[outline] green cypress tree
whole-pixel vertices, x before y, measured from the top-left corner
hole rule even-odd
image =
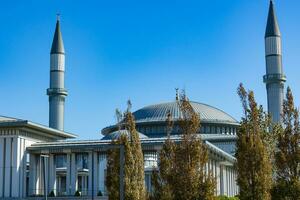
[[[236,147],[236,155],[237,161],[236,165],[238,174],[237,180],[240,190],[240,200],[270,200],[270,191],[272,184],[272,170],[270,156],[264,138],[269,132],[269,117],[263,110],[261,106],[259,107],[256,102],[254,96],[254,94],[251,90],[248,94],[241,83],[237,91],[242,103],[244,114],[237,135],[238,137]]]
[[[300,134],[299,115],[299,111],[295,108],[294,103],[292,92],[289,86],[287,89],[286,98],[283,105],[283,114],[282,116],[283,126],[281,130],[278,135],[277,141],[277,146],[275,156],[276,173],[275,174],[275,184],[272,195],[272,199],[277,200],[296,200],[300,199]]]
[[[126,200],[146,200],[146,195],[144,179],[144,165],[143,154],[141,145],[138,133],[136,130],[134,117],[130,111],[131,104],[132,103],[128,102],[128,110],[124,113],[121,127],[123,127],[128,131],[129,135],[121,135],[116,141],[112,141],[112,144],[119,144],[124,145],[125,153],[124,177],[125,197]],[[120,157],[119,150],[114,149],[109,151],[108,155],[107,170],[107,176],[106,181],[109,198],[113,200],[119,199],[119,174],[120,170],[119,155]]]
[[[107,153],[107,168],[106,185],[109,199],[112,200],[116,200],[120,199],[119,194],[120,196],[119,190],[120,190],[119,186],[120,176],[120,151],[117,149],[109,149]],[[125,135],[125,137],[121,136],[117,141],[112,141],[112,145],[124,144],[125,143],[127,139]]]
[[[160,162],[159,160],[158,166],[158,170],[153,171],[152,178],[153,193],[151,195],[153,200],[170,200],[174,199],[174,195],[172,190],[171,185],[173,182],[173,176],[174,152],[175,144],[169,137],[165,142],[159,154]]]
[[[174,162],[174,158],[175,142],[170,139],[170,135],[172,131],[173,127],[173,123],[170,111],[168,111],[167,118],[166,123],[167,121],[167,134],[168,138],[167,139],[163,145],[161,151],[159,152],[159,156],[158,169],[154,169],[152,176],[152,184],[153,190],[151,194],[150,195],[150,199],[157,200],[171,200],[175,198],[171,189],[171,184],[173,176],[172,173],[174,166],[173,167]]]

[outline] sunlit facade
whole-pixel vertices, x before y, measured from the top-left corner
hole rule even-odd
[[[60,25],[58,19],[52,45],[50,59],[50,86],[47,92],[49,99],[49,127],[26,120],[0,116],[0,199],[22,199],[38,197],[47,195],[65,199],[74,199],[75,194],[87,199],[107,199],[106,181],[107,159],[107,151],[112,148],[111,141],[118,138],[121,134],[130,135],[127,130],[118,130],[118,125],[109,126],[102,129],[103,138],[96,140],[73,140],[78,136],[64,131],[64,104],[68,93],[64,86],[65,54]],[[191,102],[191,106],[201,119],[201,125],[196,134],[200,137],[207,147],[209,152],[209,161],[206,166],[206,172],[211,172],[216,180],[216,195],[222,195],[233,196],[238,194],[237,175],[234,165],[236,161],[234,156],[237,130],[240,124],[232,117],[220,109],[203,103]],[[132,113],[136,121],[136,128],[140,136],[144,158],[145,184],[148,191],[152,192],[151,181],[151,175],[158,165],[159,161],[159,153],[167,137],[167,118],[169,113],[174,124],[170,134],[171,140],[180,141],[181,134],[178,122],[182,115],[177,96],[174,101],[146,106]],[[271,1],[265,38],[267,73],[264,77],[267,89],[268,103],[268,108],[275,122],[280,122],[280,115],[282,108],[283,90],[285,79],[281,63],[281,41],[279,29],[273,5]]]

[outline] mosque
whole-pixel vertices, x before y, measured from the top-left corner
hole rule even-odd
[[[94,199],[105,199],[107,194],[105,183],[106,171],[106,151],[111,148],[111,140],[116,138],[123,134],[128,134],[127,130],[118,130],[117,125],[109,126],[102,129],[103,138],[98,140],[73,140],[78,136],[64,131],[64,105],[68,93],[64,86],[65,58],[65,53],[59,19],[57,20],[55,32],[50,55],[50,86],[47,92],[49,99],[49,126],[42,125],[26,120],[0,116],[0,199],[32,199],[51,194],[57,199],[75,199],[74,195],[79,192],[81,196],[75,198]],[[195,112],[201,117],[201,127],[198,133],[208,147],[209,153],[209,161],[205,169],[212,172],[217,181],[216,195],[234,196],[240,191],[236,182],[237,175],[233,166],[236,161],[234,156],[236,136],[239,122],[224,111],[207,104],[192,101],[191,104]],[[170,137],[174,140],[180,139],[180,134],[177,122],[181,115],[181,111],[178,104],[178,98],[173,101],[146,106],[133,113],[136,121],[136,127],[140,135],[144,158],[145,182],[147,189],[151,191],[151,172],[157,165],[159,151],[166,138],[167,126],[166,121],[168,113],[171,112],[174,127]],[[267,90],[268,108],[275,122],[280,122],[284,93],[284,83],[286,79],[282,69],[281,42],[281,37],[277,20],[272,0],[270,4],[265,37],[266,74],[263,78]]]

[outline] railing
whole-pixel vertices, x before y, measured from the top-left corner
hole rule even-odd
[[[281,81],[285,82],[286,80],[286,76],[282,74],[268,74],[263,76],[263,80],[265,83],[276,82]]]
[[[62,95],[67,95],[67,90],[63,88],[48,88],[47,91],[47,95],[59,94]]]

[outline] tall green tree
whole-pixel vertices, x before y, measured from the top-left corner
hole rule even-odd
[[[170,137],[172,130],[173,126],[173,122],[170,111],[168,111],[167,118],[166,123],[167,121],[167,139],[163,145],[159,155],[158,169],[153,171],[152,178],[152,184],[153,190],[151,195],[151,199],[156,200],[169,200],[174,199],[174,195],[171,188],[171,183],[173,178],[174,160],[175,157],[174,152],[176,146],[174,141],[170,139]]]
[[[178,102],[180,107],[181,117],[177,123],[180,129],[182,135],[180,140],[176,143],[169,138],[166,140],[160,153],[160,160],[158,172],[154,175],[155,190],[158,189],[157,193],[154,192],[156,199],[170,199],[179,200],[183,199],[188,200],[210,200],[214,199],[215,189],[215,180],[210,173],[205,171],[205,167],[208,161],[208,151],[205,145],[202,141],[200,137],[196,134],[200,126],[200,119],[198,114],[193,109],[190,103],[184,94],[182,94]]]
[[[141,144],[138,133],[135,127],[135,122],[133,114],[130,111],[131,104],[132,103],[128,102],[128,107],[127,111],[123,115],[123,119],[121,123],[120,128],[125,128],[130,135],[121,135],[116,141],[112,141],[112,144],[124,145],[125,153],[124,177],[125,197],[126,200],[142,200],[146,199],[146,194],[144,178],[144,165],[143,154]],[[119,199],[119,174],[120,170],[119,155],[120,157],[119,150],[114,149],[109,151],[108,155],[107,170],[107,176],[106,181],[109,198],[112,200]]]
[[[262,107],[257,105],[252,90],[248,94],[241,83],[238,88],[238,94],[241,100],[244,113],[237,135],[238,137],[236,147],[236,157],[237,161],[236,165],[238,174],[237,180],[240,190],[240,200],[268,200],[271,198],[270,193],[272,182],[272,170],[269,152],[263,137],[269,134],[270,127],[268,114],[263,111]]]
[[[289,86],[287,89],[286,98],[283,105],[282,124],[282,128],[278,135],[277,142],[277,146],[275,154],[275,164],[276,168],[275,179],[275,185],[273,189],[273,194],[272,196],[274,200],[296,200],[300,199],[300,134],[299,115],[299,111],[295,108],[294,103],[292,92]]]

